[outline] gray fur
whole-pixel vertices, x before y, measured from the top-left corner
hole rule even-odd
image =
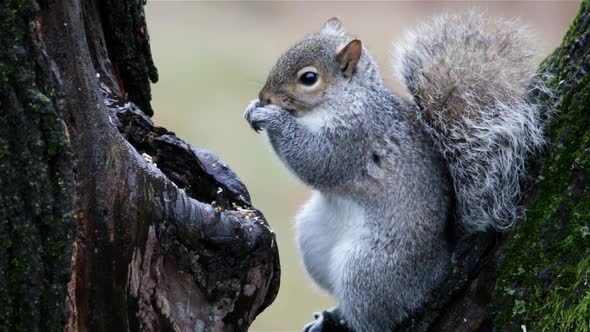
[[[377,66],[365,49],[353,77],[341,76],[333,55],[351,39],[333,20],[319,33],[303,40],[279,59],[260,95],[276,101],[282,106],[253,101],[244,115],[253,128],[264,130],[278,156],[295,175],[315,190],[313,196],[296,217],[297,240],[306,270],[318,285],[331,293],[338,300],[336,310],[350,327],[359,332],[390,331],[413,311],[421,307],[434,289],[446,278],[451,266],[449,245],[445,231],[456,203],[461,221],[478,229],[506,227],[512,221],[521,178],[524,174],[524,157],[542,142],[537,108],[525,100],[528,85],[533,77],[529,54],[522,49],[521,37],[504,35],[509,32],[498,26],[491,32],[484,32],[471,21],[464,26],[455,18],[443,17],[421,30],[401,52],[401,74],[416,100],[399,97],[386,90],[379,75]],[[299,94],[290,87],[298,70],[311,64],[320,67],[329,87],[321,94]],[[306,117],[320,113],[318,130],[306,125]],[[494,67],[494,78],[485,76],[488,72],[482,60]]]
[[[518,202],[521,192],[521,186],[526,173],[526,160],[529,155],[541,147],[544,141],[539,104],[527,98],[531,89],[548,91],[541,81],[535,77],[536,66],[529,36],[522,24],[500,20],[490,20],[472,13],[464,16],[447,15],[439,17],[408,35],[405,44],[399,46],[397,71],[421,108],[419,118],[435,138],[436,146],[446,157],[454,181],[457,198],[457,215],[466,226],[475,231],[491,228],[503,230],[511,226],[519,214]]]

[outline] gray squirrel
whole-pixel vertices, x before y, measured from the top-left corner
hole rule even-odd
[[[308,36],[279,57],[257,99],[250,103],[244,116],[254,130],[264,130],[274,150],[287,167],[302,181],[313,189],[313,195],[296,216],[296,237],[306,271],[317,284],[335,297],[338,305],[329,312],[355,332],[391,331],[426,302],[434,289],[444,281],[452,267],[452,247],[448,232],[449,223],[459,224],[469,233],[494,229],[501,231],[511,226],[519,214],[518,201],[526,174],[526,159],[543,145],[543,124],[540,104],[527,96],[532,89],[546,90],[535,74],[535,61],[528,34],[517,23],[490,19],[470,13],[462,16],[443,15],[409,33],[397,53],[397,71],[412,97],[401,97],[386,90],[375,62],[359,40],[345,33],[338,18],[330,19],[319,33]],[[322,316],[305,327],[303,331],[322,331]]]

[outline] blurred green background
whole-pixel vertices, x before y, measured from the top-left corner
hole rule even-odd
[[[438,13],[462,11],[473,8],[487,12],[489,16],[518,17],[532,29],[541,55],[540,59],[558,45],[561,37],[576,13],[578,2],[571,1],[557,2],[467,2],[287,1],[152,1],[147,2],[146,13],[154,60],[159,70],[160,80],[153,88],[154,121],[159,125],[166,127],[191,144],[212,150],[229,164],[246,184],[257,207],[263,211],[277,235],[282,265],[282,275],[280,292],[273,305],[262,313],[251,327],[250,331],[299,331],[303,325],[312,319],[312,312],[328,308],[333,303],[329,296],[321,293],[305,276],[294,242],[292,218],[310,192],[284,169],[262,136],[254,133],[242,118],[243,110],[250,100],[255,99],[270,69],[280,54],[305,35],[317,31],[328,18],[337,16],[342,19],[345,29],[361,39],[379,63],[387,85],[400,93],[400,86],[392,77],[390,54],[392,42],[399,40],[404,31]]]

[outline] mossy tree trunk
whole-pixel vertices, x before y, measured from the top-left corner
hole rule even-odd
[[[526,198],[526,219],[511,235],[501,253],[497,274],[497,283],[492,301],[495,314],[495,326],[500,330],[513,330],[526,328],[530,331],[566,331],[589,332],[590,328],[590,1],[586,0],[581,3],[579,12],[558,49],[544,61],[539,72],[546,74],[549,86],[555,90],[557,112],[552,120],[547,135],[548,149],[533,173],[533,182]]]
[[[241,331],[247,329],[257,314],[272,302],[277,293],[280,270],[275,238],[262,214],[251,205],[248,191],[225,163],[212,154],[189,145],[164,128],[156,127],[148,116],[152,114],[149,82],[157,80],[157,72],[151,58],[142,0],[45,0],[6,0],[0,6],[0,331]]]
[[[510,232],[503,234],[488,233],[461,240],[456,255],[458,262],[449,281],[437,292],[427,307],[408,321],[404,331],[567,331],[590,332],[590,85],[590,1],[584,0],[577,16],[560,45],[541,65],[539,71],[555,95],[536,95],[557,111],[548,121],[547,149],[530,163],[531,177],[523,202],[527,216]]]
[[[63,329],[65,308],[64,301],[66,287],[70,274],[71,243],[74,231],[73,202],[72,157],[67,142],[63,120],[63,107],[55,78],[47,63],[47,59],[33,33],[34,28],[27,17],[31,17],[36,9],[32,4],[13,3],[9,5],[2,4],[0,14],[0,279],[0,331],[39,331],[43,326],[50,330]]]

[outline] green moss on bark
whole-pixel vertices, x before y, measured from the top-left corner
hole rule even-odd
[[[62,331],[65,323],[65,292],[70,273],[69,267],[74,220],[72,209],[71,163],[57,94],[53,93],[56,84],[38,44],[32,22],[38,8],[35,1],[13,0],[3,2],[0,6],[0,246],[0,331]]]
[[[590,331],[590,190],[588,185],[590,178],[590,77],[590,1],[582,1],[579,13],[563,40],[562,45],[541,65],[541,72],[549,73],[549,85],[556,91],[558,99],[556,105],[558,112],[552,120],[547,136],[550,143],[544,163],[535,177],[527,207],[526,221],[517,227],[512,241],[501,257],[494,300],[497,311],[495,322],[499,330],[517,330],[523,325],[530,331]]]

